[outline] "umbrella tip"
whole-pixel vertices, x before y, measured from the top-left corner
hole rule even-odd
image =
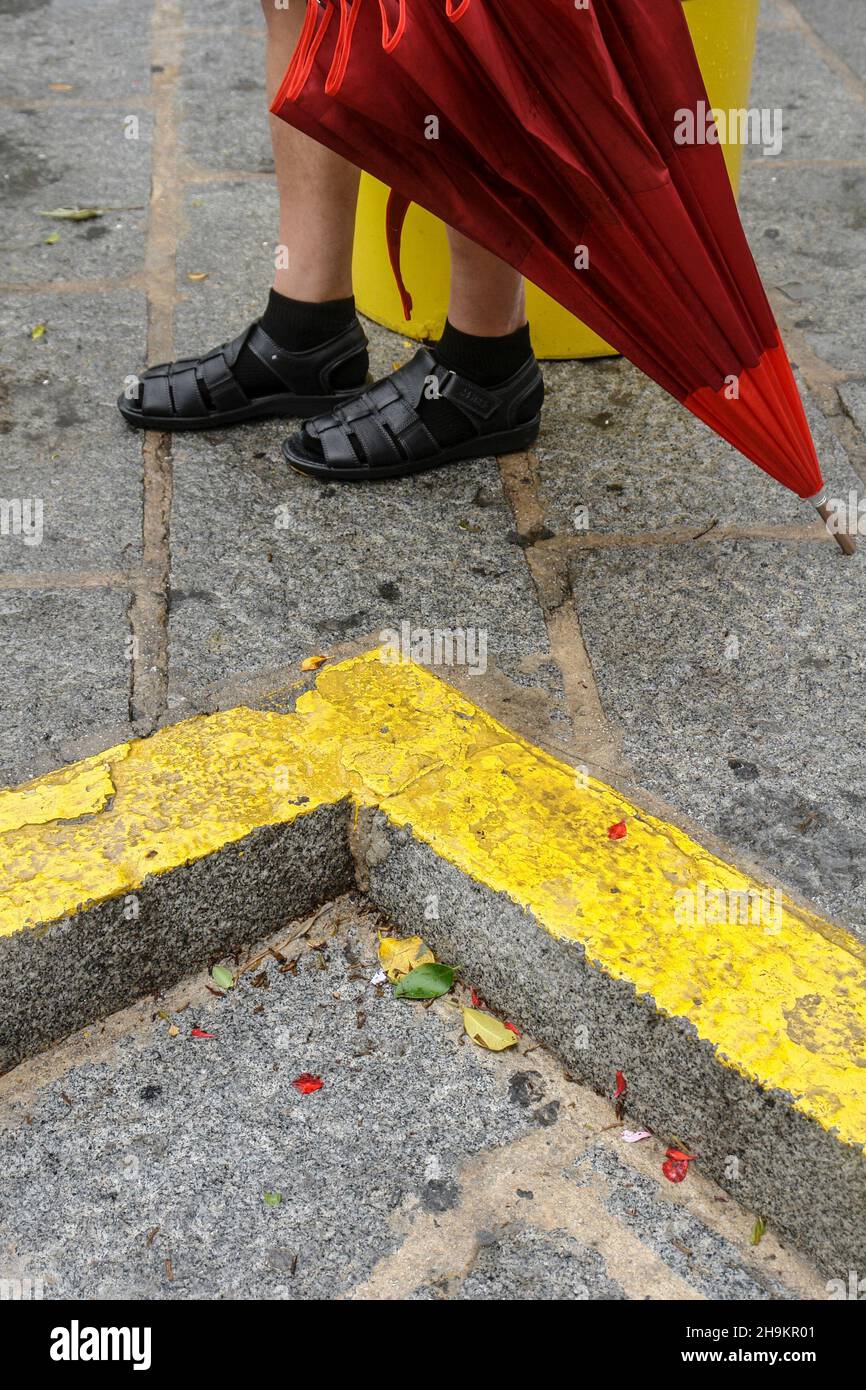
[[[853,556],[856,552],[856,543],[854,537],[848,532],[841,529],[837,513],[831,509],[827,500],[816,505],[816,510],[827,526],[828,530],[844,555]]]

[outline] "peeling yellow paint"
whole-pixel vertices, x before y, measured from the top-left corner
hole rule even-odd
[[[18,788],[0,793],[0,833],[57,820],[72,820],[101,811],[115,791],[111,776],[111,764],[125,756],[130,745],[120,745],[98,755],[54,772]]]
[[[850,936],[785,901],[774,916],[752,923],[707,920],[699,911],[683,922],[683,894],[766,892],[766,888],[604,784],[585,778],[512,733],[419,666],[386,663],[377,652],[325,669],[289,716],[239,709],[189,721],[11,792],[0,793],[0,856],[12,869],[0,898],[0,935],[72,914],[81,906],[135,890],[149,873],[159,873],[240,840],[258,826],[285,822],[342,799],[377,807],[458,868],[528,909],[553,936],[580,942],[592,962],[653,998],[660,1011],[688,1019],[727,1063],[767,1087],[792,1093],[798,1108],[851,1144],[866,1145],[866,953]],[[624,818],[628,834],[612,841],[607,830]]]

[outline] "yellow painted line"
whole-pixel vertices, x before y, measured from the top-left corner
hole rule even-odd
[[[376,651],[324,670],[288,716],[240,709],[191,720],[0,795],[0,856],[9,869],[0,899],[0,935],[40,927],[89,905],[135,890],[145,878],[239,842],[257,827],[286,822],[342,800],[379,808],[463,872],[531,912],[551,935],[582,943],[589,961],[653,999],[662,1012],[689,1020],[725,1063],[763,1086],[792,1093],[797,1108],[848,1143],[866,1146],[866,951],[850,936],[788,902],[768,901],[766,887],[709,852],[680,830],[525,742],[419,666],[388,663]],[[764,905],[762,919],[744,924],[713,909],[714,893],[743,904],[749,891]],[[628,834],[612,841],[607,830],[624,818]]]

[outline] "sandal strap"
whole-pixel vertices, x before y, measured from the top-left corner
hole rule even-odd
[[[233,366],[239,350],[236,339],[228,348],[218,348],[200,359],[196,371],[199,382],[203,384],[215,408],[219,411],[227,411],[243,408],[249,404],[249,399],[234,375]],[[245,336],[241,334],[241,346]],[[172,383],[172,375],[168,380]]]
[[[199,358],[185,358],[151,367],[142,377],[141,412],[148,417],[204,418],[215,412],[244,408],[250,401],[234,376],[233,367],[247,336],[245,332],[231,343],[226,344]]]
[[[366,361],[368,342],[360,322],[356,319],[332,338],[313,348],[301,351],[290,351],[277,344],[258,322],[250,326],[245,339],[246,345],[270,373],[287,388],[304,395],[332,395],[334,390],[333,379],[338,369],[353,358],[363,355]]]

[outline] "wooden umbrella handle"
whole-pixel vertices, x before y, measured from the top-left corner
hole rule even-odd
[[[817,506],[816,510],[827,525],[828,529],[845,556],[853,556],[856,552],[856,543],[854,537],[847,532],[840,531],[836,525],[830,526],[833,515],[828,503],[825,502]]]

